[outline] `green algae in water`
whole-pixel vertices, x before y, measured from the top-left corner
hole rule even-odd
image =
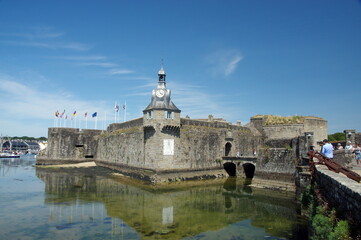
[[[300,218],[297,214],[297,206],[294,201],[294,195],[248,187],[241,178],[230,181],[223,180],[186,183],[169,184],[157,187],[130,181],[124,181],[111,177],[103,168],[99,173],[96,168],[88,169],[39,169],[18,167],[16,172],[12,172],[0,179],[0,188],[1,194],[0,203],[1,209],[6,209],[0,218],[0,235],[7,239],[173,239],[295,239],[297,235],[302,234],[307,237],[307,232],[303,230],[305,222],[300,222]],[[25,175],[29,176],[21,180],[22,186],[13,180]],[[12,190],[6,190],[7,183],[12,186]],[[298,239],[306,238],[298,235]]]

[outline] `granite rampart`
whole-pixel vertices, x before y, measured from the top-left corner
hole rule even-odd
[[[183,124],[180,133],[181,136],[179,149],[180,153],[179,159],[175,160],[184,165],[182,167],[190,169],[204,169],[216,167],[221,167],[218,162],[225,156],[234,156],[238,155],[247,156],[253,156],[255,150],[259,148],[262,142],[262,138],[259,136],[254,136],[250,130],[244,127],[230,128],[222,128],[218,125],[206,124],[194,125]],[[229,151],[225,152],[226,144],[229,146]],[[218,126],[218,128],[213,126]]]
[[[141,168],[145,166],[144,159],[144,135],[142,125],[137,127],[125,128],[116,130],[111,132],[105,132],[98,137],[98,143],[97,150],[96,161],[107,162],[114,165],[118,164],[125,166],[137,167]]]
[[[289,182],[295,182],[297,174],[296,173],[296,165],[297,167],[307,152],[307,143],[306,139],[303,135],[302,137],[290,138],[278,139],[266,140],[264,146],[260,148],[257,160],[257,165],[255,173],[255,177],[266,179],[275,180],[281,180]]]
[[[143,118],[138,118],[126,122],[120,123],[113,123],[108,126],[107,130],[108,132],[112,132],[117,130],[120,129],[129,128],[138,127],[143,125]]]
[[[361,143],[361,133],[356,133],[355,136],[355,143],[359,145],[360,147]]]
[[[229,123],[225,122],[216,121],[212,121],[198,120],[186,118],[181,118],[181,122],[180,122],[183,127],[183,125],[192,126],[199,126],[215,128],[226,128],[234,130],[240,129],[241,127],[237,125],[233,125]]]
[[[257,160],[257,165],[256,170],[254,176],[258,178],[283,181],[290,182],[295,182],[295,172],[298,161],[295,150],[286,148],[268,148],[266,147],[259,150],[259,154]]]
[[[97,145],[97,141],[96,136],[100,135],[101,130],[94,130],[86,129],[80,132],[78,128],[48,128],[48,145],[44,154],[37,157],[37,164],[55,164],[74,163],[79,162],[92,161],[96,156]]]
[[[354,158],[354,156],[351,150],[347,150],[341,149],[343,150],[334,150],[333,152],[334,158],[332,159],[343,167],[350,169],[354,168],[353,167],[352,161]]]
[[[325,198],[331,208],[337,209],[339,213],[342,213],[346,219],[350,220],[357,225],[361,225],[361,184],[353,180],[346,177],[345,175],[336,173],[330,170],[324,165],[316,165],[315,178],[321,193]]]
[[[312,139],[315,141],[311,144],[315,145],[317,141],[321,141],[327,137],[327,121],[323,119],[314,117],[301,117],[300,122],[296,123],[289,123],[275,124],[271,122],[266,121],[267,116],[261,116],[252,117],[250,125],[251,125],[257,129],[268,139],[287,139],[294,138],[299,136],[303,136],[307,132],[311,132],[313,135]]]

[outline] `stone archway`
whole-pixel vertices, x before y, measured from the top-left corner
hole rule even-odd
[[[251,163],[247,163],[243,164],[243,166],[244,172],[247,178],[253,178],[255,170],[255,165]]]
[[[236,164],[235,164],[231,162],[227,162],[223,164],[223,166],[225,170],[228,174],[230,176],[235,176],[237,175],[236,171],[237,173],[237,168]]]
[[[225,144],[225,156],[230,156],[232,147],[232,144],[228,142]]]

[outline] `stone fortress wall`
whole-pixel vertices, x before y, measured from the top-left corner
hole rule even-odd
[[[38,164],[65,162],[76,162],[94,160],[98,165],[114,169],[125,174],[148,180],[157,175],[169,173],[177,173],[181,174],[200,171],[222,170],[227,161],[230,168],[243,164],[241,160],[253,161],[252,165],[257,165],[256,160],[260,163],[256,168],[260,176],[266,177],[276,173],[292,176],[295,169],[295,159],[305,153],[308,146],[327,137],[327,121],[316,117],[282,117],[267,115],[260,115],[252,117],[249,124],[241,126],[240,122],[234,125],[223,120],[215,118],[211,115],[206,119],[180,118],[180,111],[171,100],[171,91],[166,88],[166,74],[162,67],[158,74],[158,87],[152,91],[151,103],[143,110],[143,117],[121,123],[114,123],[109,125],[106,131],[94,130],[83,130],[67,128],[49,128],[49,142],[47,150],[44,156],[39,156]],[[307,136],[307,141],[300,143],[299,138]]]
[[[39,158],[38,164],[46,163],[45,159],[50,160],[54,163],[65,163],[87,161],[95,161],[100,166],[108,167],[134,177],[144,179],[150,179],[149,175],[171,172],[185,172],[224,169],[220,161],[226,156],[257,157],[256,177],[272,179],[280,179],[290,181],[294,180],[294,171],[299,157],[307,152],[308,143],[305,136],[298,136],[293,127],[281,126],[277,128],[281,135],[286,130],[288,138],[273,138],[274,135],[261,135],[270,131],[259,130],[251,124],[247,126],[233,125],[225,121],[219,121],[210,116],[207,120],[200,120],[185,118],[179,120],[179,128],[175,127],[172,130],[172,120],[156,121],[146,121],[143,117],[123,123],[111,123],[106,131],[94,130],[83,130],[67,128],[49,128],[49,142],[46,155]],[[174,139],[174,155],[165,155],[163,151],[164,139]],[[227,143],[230,146],[226,154],[226,147]],[[323,140],[321,136],[317,141]],[[319,130],[307,128],[309,130]]]
[[[361,225],[361,214],[360,216],[361,208],[361,198],[360,183],[346,177],[345,175],[336,173],[327,169],[327,167],[323,165],[316,165],[316,172],[315,170],[316,181],[318,184],[322,195],[324,196],[331,208],[336,208],[339,212],[344,214],[344,218],[351,220],[352,218],[352,222],[357,225]]]
[[[269,139],[290,139],[295,137],[304,135],[308,132],[312,134],[313,138],[319,140],[327,139],[328,135],[327,130],[327,121],[321,118],[317,117],[304,117],[302,116],[284,117],[268,115],[258,115],[251,118],[251,124],[257,129],[265,136]],[[316,144],[316,142],[313,143]]]
[[[48,145],[44,153],[40,154],[37,158],[37,164],[48,164],[50,159],[52,165],[53,164],[74,163],[87,161],[96,157],[98,141],[96,137],[101,134],[101,130],[84,129],[80,132],[78,128],[48,128]]]

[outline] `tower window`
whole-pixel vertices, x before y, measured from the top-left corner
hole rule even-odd
[[[169,111],[165,111],[165,118],[168,119],[174,119],[174,117],[173,112]]]
[[[147,119],[152,119],[152,112],[150,111],[148,112],[147,113]]]

